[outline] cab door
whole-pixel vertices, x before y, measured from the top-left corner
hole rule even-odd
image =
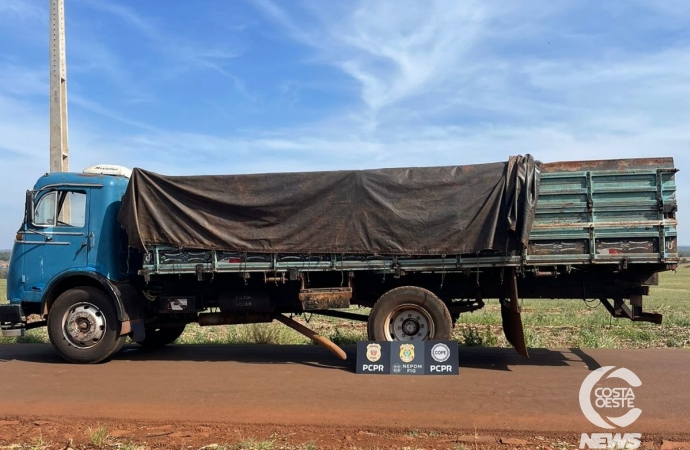
[[[86,268],[91,239],[88,220],[89,214],[88,188],[66,188],[49,189],[37,191],[34,197],[34,208],[32,220],[28,220],[23,232],[23,282],[26,300],[40,301],[46,286],[57,274],[72,269],[81,269]]]

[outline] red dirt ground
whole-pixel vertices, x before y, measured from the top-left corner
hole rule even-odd
[[[642,416],[629,429],[612,431],[642,433],[643,447],[661,447],[663,440],[690,441],[690,376],[690,353],[686,350],[532,350],[529,361],[521,358],[508,349],[461,349],[459,377],[354,375],[354,348],[346,348],[350,361],[342,362],[316,346],[172,346],[155,353],[145,353],[132,345],[108,363],[90,366],[64,364],[49,346],[41,344],[0,345],[0,448],[21,444],[50,444],[50,449],[75,448],[93,448],[89,435],[103,425],[109,432],[108,449],[129,442],[149,448],[199,448],[217,443],[233,448],[427,448],[431,449],[490,448],[578,448],[580,434],[602,432],[584,418],[578,403],[579,386],[592,369],[607,365],[631,368],[643,382],[636,390],[635,406],[643,410]],[[272,446],[258,447],[258,443],[271,440]]]

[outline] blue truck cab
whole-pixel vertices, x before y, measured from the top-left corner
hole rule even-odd
[[[128,287],[127,238],[117,220],[121,199],[127,188],[130,170],[116,166],[101,165],[88,169],[83,173],[50,173],[39,178],[32,191],[27,191],[24,220],[15,238],[7,281],[7,296],[10,304],[0,306],[0,323],[4,336],[22,336],[27,329],[46,325],[45,320],[26,324],[26,316],[33,314],[46,318],[54,302],[67,292],[74,289],[96,289],[107,295],[115,307],[119,320],[128,319],[123,302]],[[78,311],[67,317],[75,320],[76,327],[89,323],[78,318],[88,317],[89,312]],[[117,324],[103,324],[97,320],[96,324],[116,328],[118,333],[124,331],[131,332],[129,325],[122,327]],[[75,338],[75,345],[88,345]]]

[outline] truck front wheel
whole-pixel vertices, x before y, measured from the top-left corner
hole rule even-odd
[[[120,336],[121,324],[117,317],[115,307],[107,294],[93,287],[85,286],[67,290],[56,299],[50,310],[47,323],[49,339],[56,350],[67,361],[75,363],[97,363],[106,359],[120,349],[126,337]]]
[[[449,340],[451,336],[452,324],[450,314],[446,306],[437,296],[427,289],[410,286],[406,286],[393,289],[381,296],[372,309],[368,321],[368,336],[370,340],[379,341],[412,341],[435,340]]]

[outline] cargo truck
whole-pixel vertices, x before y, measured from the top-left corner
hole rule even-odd
[[[191,322],[202,326],[282,321],[344,356],[333,344],[291,319],[292,315],[309,313],[367,322],[368,338],[386,341],[446,340],[459,316],[485,307],[485,299],[499,299],[505,336],[520,354],[527,356],[518,299],[598,299],[613,317],[661,323],[662,316],[643,310],[644,297],[663,271],[674,270],[678,263],[674,166],[671,158],[541,163],[528,156],[511,157],[507,162],[464,166],[218,176],[163,176],[145,170],[103,165],[78,173],[51,173],[41,177],[26,195],[25,217],[15,239],[8,277],[8,304],[0,305],[0,324],[3,336],[22,336],[29,329],[46,326],[51,343],[62,357],[77,364],[105,361],[119,350],[128,338],[150,350],[173,342]],[[371,308],[369,314],[352,313],[352,304]]]

